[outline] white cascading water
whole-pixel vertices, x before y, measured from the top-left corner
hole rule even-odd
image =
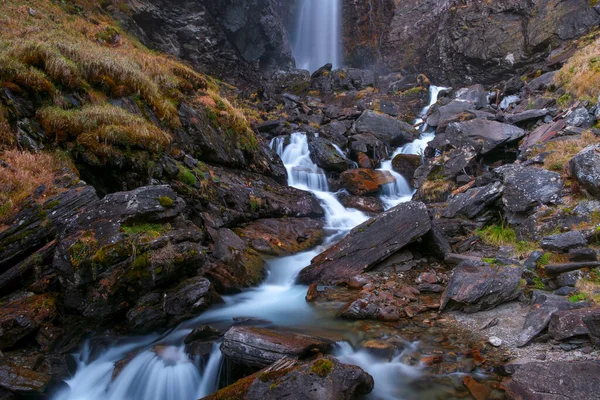
[[[393,154],[390,159],[382,162],[379,170],[389,172],[395,178],[395,182],[385,185],[381,197],[387,210],[403,202],[409,201],[415,192],[405,178],[394,170],[392,166],[392,161],[398,154],[405,154],[422,155],[429,142],[435,137],[435,131],[428,126],[424,121],[430,109],[438,100],[439,93],[443,90],[447,90],[447,88],[430,85],[430,98],[429,103],[421,112],[418,118],[415,120],[414,125],[419,127],[420,137],[412,142],[405,145],[397,149]]]
[[[309,70],[311,73],[326,64],[331,63],[335,69],[340,66],[341,54],[341,0],[301,0],[299,16],[293,52],[297,68]]]
[[[306,133],[293,133],[287,144],[284,137],[274,138],[270,145],[282,159],[288,173],[289,185],[312,192],[320,201],[324,209],[328,237],[323,245],[310,251],[276,259],[267,260],[269,275],[262,285],[239,294],[224,297],[225,304],[213,308],[162,336],[156,335],[118,340],[98,356],[88,342],[76,356],[77,370],[74,376],[66,382],[69,387],[54,395],[53,400],[197,400],[217,390],[222,366],[222,358],[218,343],[214,344],[211,354],[202,360],[186,354],[183,339],[199,324],[230,324],[233,317],[253,318],[270,321],[276,325],[294,327],[321,326],[332,330],[337,323],[332,316],[319,313],[305,301],[307,287],[295,284],[295,277],[314,257],[368,218],[363,212],[344,208],[329,190],[325,173],[311,161]],[[389,400],[402,398],[403,383],[420,376],[420,369],[402,363],[403,353],[397,355],[391,360],[375,357],[364,351],[355,351],[350,344],[341,342],[336,355],[344,362],[359,365],[373,376],[376,383],[372,398]],[[420,140],[399,150],[419,154],[431,138],[425,128]],[[411,189],[402,188],[395,192],[394,202],[410,200]],[[117,362],[131,358],[114,380],[113,373]],[[407,343],[407,349],[414,350],[418,344]],[[432,100],[437,98],[436,88],[432,86]]]

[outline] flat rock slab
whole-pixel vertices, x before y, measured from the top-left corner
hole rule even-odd
[[[558,400],[577,399],[596,400],[600,399],[600,361],[588,361],[566,362],[559,362],[530,363],[520,366],[512,376],[511,380],[504,385],[510,397],[514,399],[549,400]]]
[[[301,271],[298,278],[299,282],[306,284],[318,283],[327,284],[333,284],[341,282],[367,271],[394,254],[410,243],[426,234],[431,228],[431,221],[424,203],[418,202],[408,202],[399,205],[384,213],[354,228],[348,236],[313,259],[310,265]]]
[[[551,337],[556,340],[562,340],[577,336],[590,335],[590,332],[583,318],[600,318],[600,307],[594,307],[592,308],[584,308],[572,310],[557,311],[552,316],[549,324],[548,331]]]
[[[564,184],[559,174],[544,169],[531,167],[522,167],[513,165],[506,168],[501,167],[501,174],[503,174],[505,187],[503,197],[503,204],[508,211],[516,213],[525,212],[529,211],[537,206],[545,204],[554,204],[559,203]]]
[[[513,125],[478,118],[464,122],[453,122],[448,125],[445,135],[447,141],[456,148],[464,146],[466,144],[470,144],[476,149],[479,154],[484,155],[492,152],[502,146],[518,141],[527,134],[524,130]]]
[[[302,359],[317,353],[326,353],[332,349],[334,343],[326,339],[308,336],[289,331],[264,329],[265,328],[236,326],[232,328],[225,334],[221,348],[223,355],[235,362],[244,365],[254,367],[265,367],[285,357],[296,359]]]
[[[485,186],[471,189],[468,190],[464,193],[459,194],[449,201],[447,206],[443,212],[443,216],[447,218],[454,218],[459,215],[463,215],[469,218],[473,218],[483,212],[487,207],[491,205],[502,196],[503,188],[502,184],[499,182],[494,182]]]
[[[441,298],[441,310],[447,308],[461,310],[468,313],[491,309],[495,307],[518,297],[522,271],[521,267],[501,266],[492,266],[487,263],[472,261],[465,261],[457,266]]]
[[[571,249],[583,247],[587,246],[588,242],[586,236],[583,232],[579,231],[571,231],[563,233],[550,236],[543,238],[540,245],[543,249],[547,250],[565,252],[569,251]]]

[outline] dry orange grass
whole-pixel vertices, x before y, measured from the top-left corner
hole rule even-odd
[[[587,100],[595,103],[600,95],[600,37],[589,42],[585,41],[581,42],[584,46],[577,51],[562,68],[557,75],[555,79],[558,84],[563,86],[568,93],[581,100]]]
[[[544,160],[544,167],[547,169],[562,173],[564,176],[568,175],[568,164],[571,159],[587,146],[598,143],[600,141],[595,135],[588,131],[587,131],[582,134],[568,139],[552,141],[546,143],[536,148],[533,152],[532,156],[545,152],[551,152]]]
[[[0,226],[19,210],[38,187],[45,185],[46,189],[42,197],[34,200],[41,203],[51,196],[62,191],[53,183],[59,175],[60,170],[68,166],[67,162],[61,160],[55,154],[47,153],[33,153],[14,150],[6,150],[0,157],[4,163],[0,163],[0,209]]]

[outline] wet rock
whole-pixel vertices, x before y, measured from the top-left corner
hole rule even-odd
[[[471,189],[470,189],[463,193],[459,194],[450,200],[442,215],[447,218],[454,218],[459,215],[463,215],[469,218],[473,219],[495,203],[503,194],[503,185],[499,182],[495,182],[485,186]]]
[[[291,400],[351,400],[371,392],[374,386],[373,378],[359,367],[340,363],[337,359],[330,357],[323,357],[311,362],[298,365],[288,363],[272,370],[266,369],[248,377],[201,400],[237,399],[260,400],[276,400],[284,398]]]
[[[579,231],[571,231],[563,233],[550,236],[543,238],[540,245],[543,249],[560,252],[566,252],[573,248],[577,248],[587,246],[587,239],[583,232]]]
[[[184,341],[185,344],[188,344],[197,340],[201,340],[214,339],[222,336],[222,333],[216,328],[209,325],[200,325],[192,330],[185,338]]]
[[[392,161],[392,166],[394,170],[401,175],[410,183],[412,182],[416,170],[421,164],[421,156],[417,155],[405,154],[398,154]]]
[[[260,253],[269,255],[278,256],[297,253],[314,247],[320,244],[325,236],[323,229],[324,224],[321,220],[309,218],[287,218],[285,219],[260,219],[235,230],[236,234],[247,241],[252,248]]]
[[[164,307],[165,313],[169,316],[175,316],[181,319],[192,317],[207,309],[210,305],[224,302],[216,292],[208,279],[201,277],[195,277],[182,282],[173,290],[166,293],[164,300]]]
[[[507,392],[512,398],[523,399],[533,399],[548,400],[561,398],[568,399],[600,399],[600,395],[597,391],[598,377],[600,373],[600,361],[554,361],[541,363],[528,363],[520,366],[515,372],[509,382],[504,385]]]
[[[317,353],[328,353],[334,345],[331,341],[289,331],[275,330],[253,327],[244,327],[236,326],[227,331],[223,339],[221,350],[224,356],[239,364],[254,367],[265,367],[284,357],[299,359],[307,358]]]
[[[0,364],[0,387],[10,391],[19,393],[23,395],[41,395],[49,385],[51,381],[51,376],[43,373],[37,372],[31,369],[18,366],[8,361],[2,361]]]
[[[344,172],[340,175],[345,188],[351,193],[360,196],[368,194],[375,194],[381,191],[382,186],[391,183],[395,181],[394,177],[387,171],[383,171],[366,169],[353,169]]]
[[[347,208],[352,208],[371,214],[378,214],[384,212],[385,208],[383,202],[380,198],[372,196],[363,196],[343,195],[339,195],[339,200],[342,205]]]
[[[309,142],[310,157],[317,165],[327,171],[342,172],[352,167],[353,163],[337,150],[329,140],[322,138],[313,138]]]
[[[36,332],[44,322],[49,322],[53,320],[57,313],[56,302],[55,298],[49,294],[27,296],[10,301],[2,305],[0,309],[0,350],[11,347],[18,343],[19,341]]]
[[[369,133],[373,135],[378,139],[389,144],[394,147],[398,147],[414,140],[418,135],[416,129],[409,124],[398,120],[388,115],[380,114],[367,109],[355,123],[355,130],[359,133]]]
[[[491,266],[486,263],[465,261],[457,266],[442,296],[440,309],[458,309],[470,313],[494,308],[501,304],[517,298],[520,292],[520,283],[522,272],[521,267],[503,266]]]
[[[570,175],[578,181],[582,188],[596,198],[600,198],[600,145],[592,145],[587,147],[577,154],[569,163],[569,167]]]
[[[504,205],[507,210],[514,213],[527,212],[539,205],[548,204],[555,204],[560,201],[560,197],[564,184],[559,174],[539,168],[529,167],[522,167],[513,165],[503,170],[504,178],[504,191],[502,199]]]
[[[142,297],[126,314],[128,325],[133,332],[143,333],[147,333],[155,331],[162,331],[168,326],[166,313],[164,312],[163,305],[163,297],[162,293],[153,292]]]
[[[388,258],[408,244],[416,240],[428,232],[431,228],[431,223],[425,204],[418,202],[408,202],[399,205],[384,213],[356,227],[342,240],[312,260],[311,265],[302,270],[299,275],[298,280],[303,283],[311,283],[315,282],[328,283],[340,282],[367,271]],[[401,231],[402,235],[397,234]]]
[[[540,291],[536,291],[533,296],[532,303],[530,310],[526,317],[523,328],[518,338],[518,346],[522,347],[526,345],[545,329],[549,324],[553,314],[558,311],[571,310],[583,307],[570,302],[566,298]]]
[[[514,143],[523,138],[527,134],[524,130],[513,125],[505,124],[499,122],[482,119],[477,118],[466,122],[453,122],[448,125],[445,132],[445,140],[456,148],[464,147],[468,144],[475,149],[478,154],[485,155],[494,151],[503,146]]]

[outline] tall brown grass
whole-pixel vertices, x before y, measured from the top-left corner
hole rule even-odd
[[[581,47],[569,60],[558,73],[555,79],[558,85],[563,86],[567,92],[577,99],[590,101],[595,103],[600,95],[600,38],[594,38],[595,34],[591,37],[582,39],[579,44]]]

